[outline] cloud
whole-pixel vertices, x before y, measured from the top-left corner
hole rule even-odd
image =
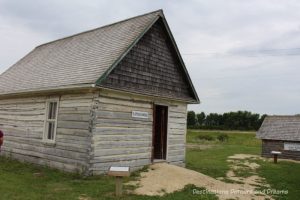
[[[197,111],[214,112],[224,112],[234,110],[248,110],[261,113],[276,114],[292,114],[300,112],[300,103],[299,99],[300,89],[299,69],[300,55],[300,2],[293,0],[282,1],[278,0],[262,0],[242,1],[238,0],[218,1],[192,0],[188,3],[184,1],[150,1],[126,0],[122,1],[108,0],[99,1],[95,0],[86,1],[74,0],[58,1],[60,0],[44,1],[29,0],[25,1],[7,0],[0,0],[0,73],[39,44],[97,27],[133,16],[162,8],[163,9],[192,79],[202,101],[201,105],[195,105],[188,107]]]
[[[40,34],[32,30],[21,24],[15,25],[17,24],[8,23],[6,19],[2,16],[0,16],[0,44],[1,42],[0,49],[0,73],[1,73],[10,66],[18,61],[22,57],[23,57],[36,46],[41,43],[48,41],[50,38],[45,35]]]

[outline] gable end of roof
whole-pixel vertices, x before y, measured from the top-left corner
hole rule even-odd
[[[183,69],[185,75],[192,90],[193,96],[194,94],[195,101],[191,102],[192,103],[196,103],[196,104],[200,103],[200,100],[195,89],[185,65],[180,53],[177,45],[170,29],[164,15],[162,10],[159,10],[159,14],[158,15],[141,33],[128,47],[124,52],[113,64],[105,73],[104,72],[96,82],[96,86],[97,84],[99,86],[118,65],[122,60],[130,51],[141,39],[149,30],[159,19],[162,19],[162,21],[174,48],[177,56],[180,62]]]
[[[160,16],[155,17],[152,21],[141,33],[127,48],[115,61],[107,70],[106,72],[102,74],[98,80],[96,81],[96,85],[100,85],[101,82],[107,78],[107,77],[120,62],[130,51],[138,42],[144,35],[152,26],[160,17]]]

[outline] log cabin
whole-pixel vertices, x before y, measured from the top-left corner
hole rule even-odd
[[[277,151],[282,153],[277,157],[281,158],[286,159],[300,160],[300,116],[267,116],[264,120],[262,125],[257,133],[257,138],[262,139],[262,156],[267,157],[274,157],[271,153],[273,151]]]
[[[129,166],[133,171],[151,163],[161,161],[183,166],[185,162],[186,123],[187,105],[199,103],[199,99],[169,27],[162,11],[156,11],[60,39],[38,46],[6,71],[0,75],[0,128],[5,134],[2,155],[23,161],[56,168],[64,171],[77,172],[92,175],[105,173],[110,166]]]

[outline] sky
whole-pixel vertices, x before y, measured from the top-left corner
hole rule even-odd
[[[100,0],[87,0],[83,1],[75,0],[45,0],[41,1],[35,0],[0,0],[0,74],[7,69],[30,51],[37,45],[80,32],[95,28],[124,19],[162,8],[201,101],[199,105],[190,105],[189,109],[197,112],[218,113],[241,110],[246,110],[257,113],[275,115],[287,115],[300,113],[300,1],[294,0],[253,0],[249,1],[239,0],[209,0],[188,0],[184,1],[170,0]]]

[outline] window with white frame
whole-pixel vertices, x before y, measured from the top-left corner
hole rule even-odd
[[[57,98],[55,99],[53,99],[47,100],[46,105],[46,115],[44,131],[44,140],[46,141],[55,142],[57,124],[58,108],[59,103],[59,99]]]

